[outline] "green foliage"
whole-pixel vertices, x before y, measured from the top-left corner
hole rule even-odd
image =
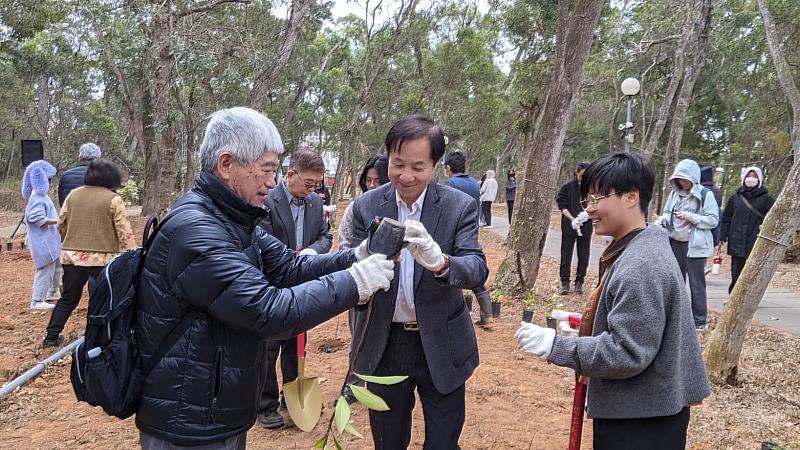
[[[523,300],[523,306],[526,311],[532,311],[538,291],[535,287],[530,289],[529,289],[525,296]]]

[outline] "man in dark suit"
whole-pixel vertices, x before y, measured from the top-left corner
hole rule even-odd
[[[267,215],[260,225],[270,234],[301,255],[315,255],[327,253],[332,245],[332,236],[329,231],[329,226],[323,217],[322,199],[315,191],[322,183],[325,169],[323,160],[317,152],[311,149],[296,150],[292,155],[287,175],[269,194],[265,202]],[[278,409],[285,409],[285,403],[279,400],[279,389],[277,381],[276,368],[277,359],[280,352],[283,384],[293,381],[297,378],[297,337],[282,341],[269,341],[267,353],[267,380],[262,392],[259,404],[259,420],[264,427],[270,429],[283,427],[285,422]]]
[[[461,290],[482,286],[488,274],[485,257],[478,242],[477,203],[469,195],[446,186],[437,185],[433,179],[436,167],[445,150],[444,133],[429,117],[416,115],[403,118],[390,129],[385,141],[389,159],[389,183],[356,198],[353,208],[353,246],[365,240],[370,221],[376,216],[397,219],[406,225],[405,239],[407,246],[395,268],[396,273],[390,291],[378,294],[372,308],[356,308],[355,338],[353,349],[356,353],[355,373],[375,375],[408,375],[408,379],[398,384],[386,386],[371,383],[369,388],[386,401],[391,410],[383,412],[369,410],[371,428],[376,450],[405,449],[409,444],[416,389],[422,402],[426,433],[424,449],[456,449],[465,418],[465,383],[479,363],[477,340]]]

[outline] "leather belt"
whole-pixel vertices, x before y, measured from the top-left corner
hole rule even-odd
[[[418,322],[414,321],[409,321],[411,322],[393,322],[392,324],[402,328],[405,331],[410,331],[417,332],[419,331],[419,327]]]

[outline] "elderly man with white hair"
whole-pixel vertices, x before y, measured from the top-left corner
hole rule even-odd
[[[247,431],[256,421],[257,398],[265,378],[265,354],[268,339],[288,339],[368,300],[379,290],[389,288],[395,264],[383,255],[369,255],[365,247],[326,255],[299,256],[256,226],[266,214],[262,206],[269,190],[275,187],[275,172],[283,146],[279,134],[270,120],[250,108],[237,107],[218,111],[211,115],[200,150],[202,170],[192,190],[179,199],[163,222],[147,254],[138,291],[137,339],[145,368],[153,355],[163,354],[145,382],[136,417],[142,449],[245,449]],[[158,348],[175,329],[180,338],[165,353]]]
[[[85,143],[79,147],[79,164],[63,173],[59,180],[58,195],[59,205],[63,205],[66,198],[73,189],[80,187],[84,185],[84,179],[87,168],[90,162],[95,159],[100,158],[102,154],[100,147],[93,143]]]

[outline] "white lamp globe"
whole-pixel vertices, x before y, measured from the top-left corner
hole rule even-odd
[[[638,94],[640,90],[640,83],[637,79],[633,78],[627,78],[622,82],[621,89],[623,94],[627,96],[632,96]]]

